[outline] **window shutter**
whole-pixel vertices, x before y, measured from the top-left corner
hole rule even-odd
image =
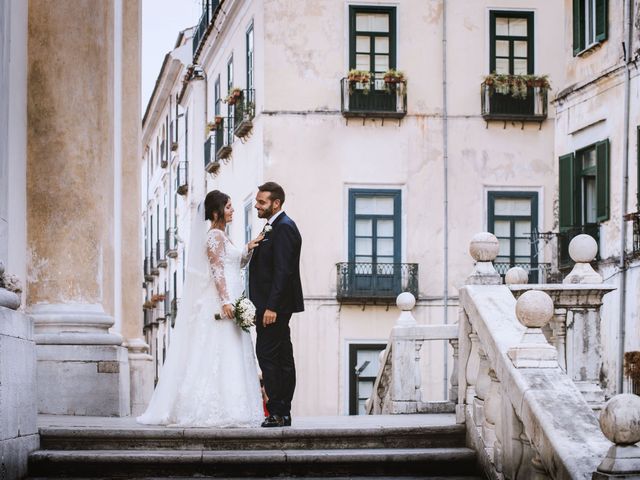
[[[583,0],[573,0],[573,55],[575,56],[584,49],[584,30],[582,10]]]
[[[559,158],[559,226],[561,231],[571,228],[575,225],[575,188],[574,165],[574,154],[570,153]]]
[[[595,0],[595,13],[596,41],[601,42],[607,39],[608,16],[608,0]]]
[[[602,222],[609,219],[609,140],[605,140],[596,144],[596,155],[597,159],[596,176],[597,204],[597,221]]]

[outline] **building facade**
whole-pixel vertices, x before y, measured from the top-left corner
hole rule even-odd
[[[204,2],[203,16],[194,30],[189,63],[184,62],[185,84],[174,83],[166,98],[176,98],[185,138],[176,145],[180,163],[188,161],[187,195],[172,190],[163,205],[179,205],[166,211],[185,241],[188,215],[209,190],[220,189],[231,196],[236,212],[228,233],[237,244],[247,241],[263,228],[252,207],[257,185],[271,179],[281,184],[287,193],[284,209],[297,222],[303,237],[302,274],[306,311],[292,319],[292,333],[299,377],[294,406],[297,415],[360,414],[378,370],[378,357],[396,317],[395,296],[408,289],[417,297],[416,318],[420,324],[456,322],[457,290],[472,267],[465,252],[472,234],[482,230],[494,231],[501,241],[500,269],[518,264],[530,271],[530,281],[548,281],[557,269],[556,248],[541,233],[556,230],[557,175],[554,136],[555,108],[548,101],[565,82],[562,57],[545,54],[564,42],[563,5],[556,2],[530,1],[489,2],[355,1],[288,2],[277,0],[242,1]],[[444,342],[424,347],[424,399],[445,399],[452,354]],[[148,208],[144,223],[161,237],[164,206]],[[154,132],[144,144],[162,145],[162,128],[172,122],[165,117],[144,129]],[[164,292],[162,272],[148,292]],[[172,159],[160,175],[176,175]],[[181,289],[179,273],[169,298]],[[177,271],[184,255],[178,245]],[[167,285],[171,285],[171,267],[167,267]],[[145,152],[144,169],[152,154]]]
[[[607,394],[621,391],[629,379],[623,372],[637,370],[640,345],[638,314],[639,295],[640,221],[639,165],[640,113],[638,102],[640,87],[636,65],[640,43],[638,28],[640,24],[638,2],[592,0],[585,2],[566,0],[563,5],[566,13],[563,39],[566,75],[555,102],[557,112],[555,146],[558,169],[557,181],[559,186],[558,217],[561,268],[567,268],[567,241],[578,233],[585,232],[597,239],[599,247],[597,269],[607,283],[618,288],[604,299],[603,316],[607,321],[601,326],[606,360],[602,374],[608,383]]]

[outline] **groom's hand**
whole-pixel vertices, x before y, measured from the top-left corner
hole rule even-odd
[[[268,309],[266,309],[263,315],[263,326],[267,326],[276,322],[277,313]]]

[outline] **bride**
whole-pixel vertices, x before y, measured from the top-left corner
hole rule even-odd
[[[263,238],[262,234],[247,244],[242,251],[233,245],[225,233],[226,224],[231,222],[234,212],[229,196],[215,189],[206,195],[203,215],[200,208],[192,223],[189,244],[187,270],[182,301],[161,375],[149,405],[144,414],[137,418],[138,423],[192,427],[244,427],[259,426],[263,419],[262,400],[252,342],[250,334],[241,330],[235,323],[233,305],[243,292],[241,270],[249,261],[253,250]],[[221,316],[222,320],[215,320],[216,313]],[[205,228],[210,221],[211,229]]]

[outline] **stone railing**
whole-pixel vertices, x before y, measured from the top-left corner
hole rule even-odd
[[[368,407],[368,413],[398,413],[428,411],[420,403],[420,379],[417,364],[421,344],[426,340],[448,338],[454,346],[456,357],[457,392],[456,417],[458,422],[466,424],[468,445],[476,450],[485,475],[493,479],[571,479],[640,478],[640,448],[634,444],[640,440],[640,398],[632,395],[617,395],[603,407],[599,425],[592,404],[604,399],[592,373],[602,359],[597,335],[592,338],[583,333],[599,323],[602,298],[611,288],[602,285],[602,279],[588,266],[594,244],[584,237],[575,241],[572,256],[577,265],[562,286],[526,285],[526,272],[512,271],[506,275],[507,287],[492,265],[499,248],[497,239],[491,233],[482,233],[475,236],[469,248],[475,263],[474,269],[461,290],[457,340],[450,337],[449,325],[436,334],[437,326],[428,335],[426,327],[415,325],[409,310],[414,306],[411,297],[398,297],[398,305],[403,311],[392,333]],[[570,322],[588,342],[577,348],[582,353],[574,355],[576,340],[562,335],[562,323],[567,328]],[[578,362],[587,362],[586,368],[577,369]],[[564,338],[572,345],[571,349],[565,347]]]
[[[418,325],[411,312],[415,304],[415,298],[410,292],[404,292],[398,296],[396,303],[401,312],[396,324],[392,329],[387,348],[381,353],[380,369],[373,387],[372,397],[367,401],[366,412],[370,414],[429,413],[454,412],[457,399],[457,385],[458,329],[456,324],[430,325]],[[449,399],[444,401],[423,401],[421,394],[422,381],[421,376],[421,349],[424,342],[448,340],[453,350],[453,367],[450,380]]]

